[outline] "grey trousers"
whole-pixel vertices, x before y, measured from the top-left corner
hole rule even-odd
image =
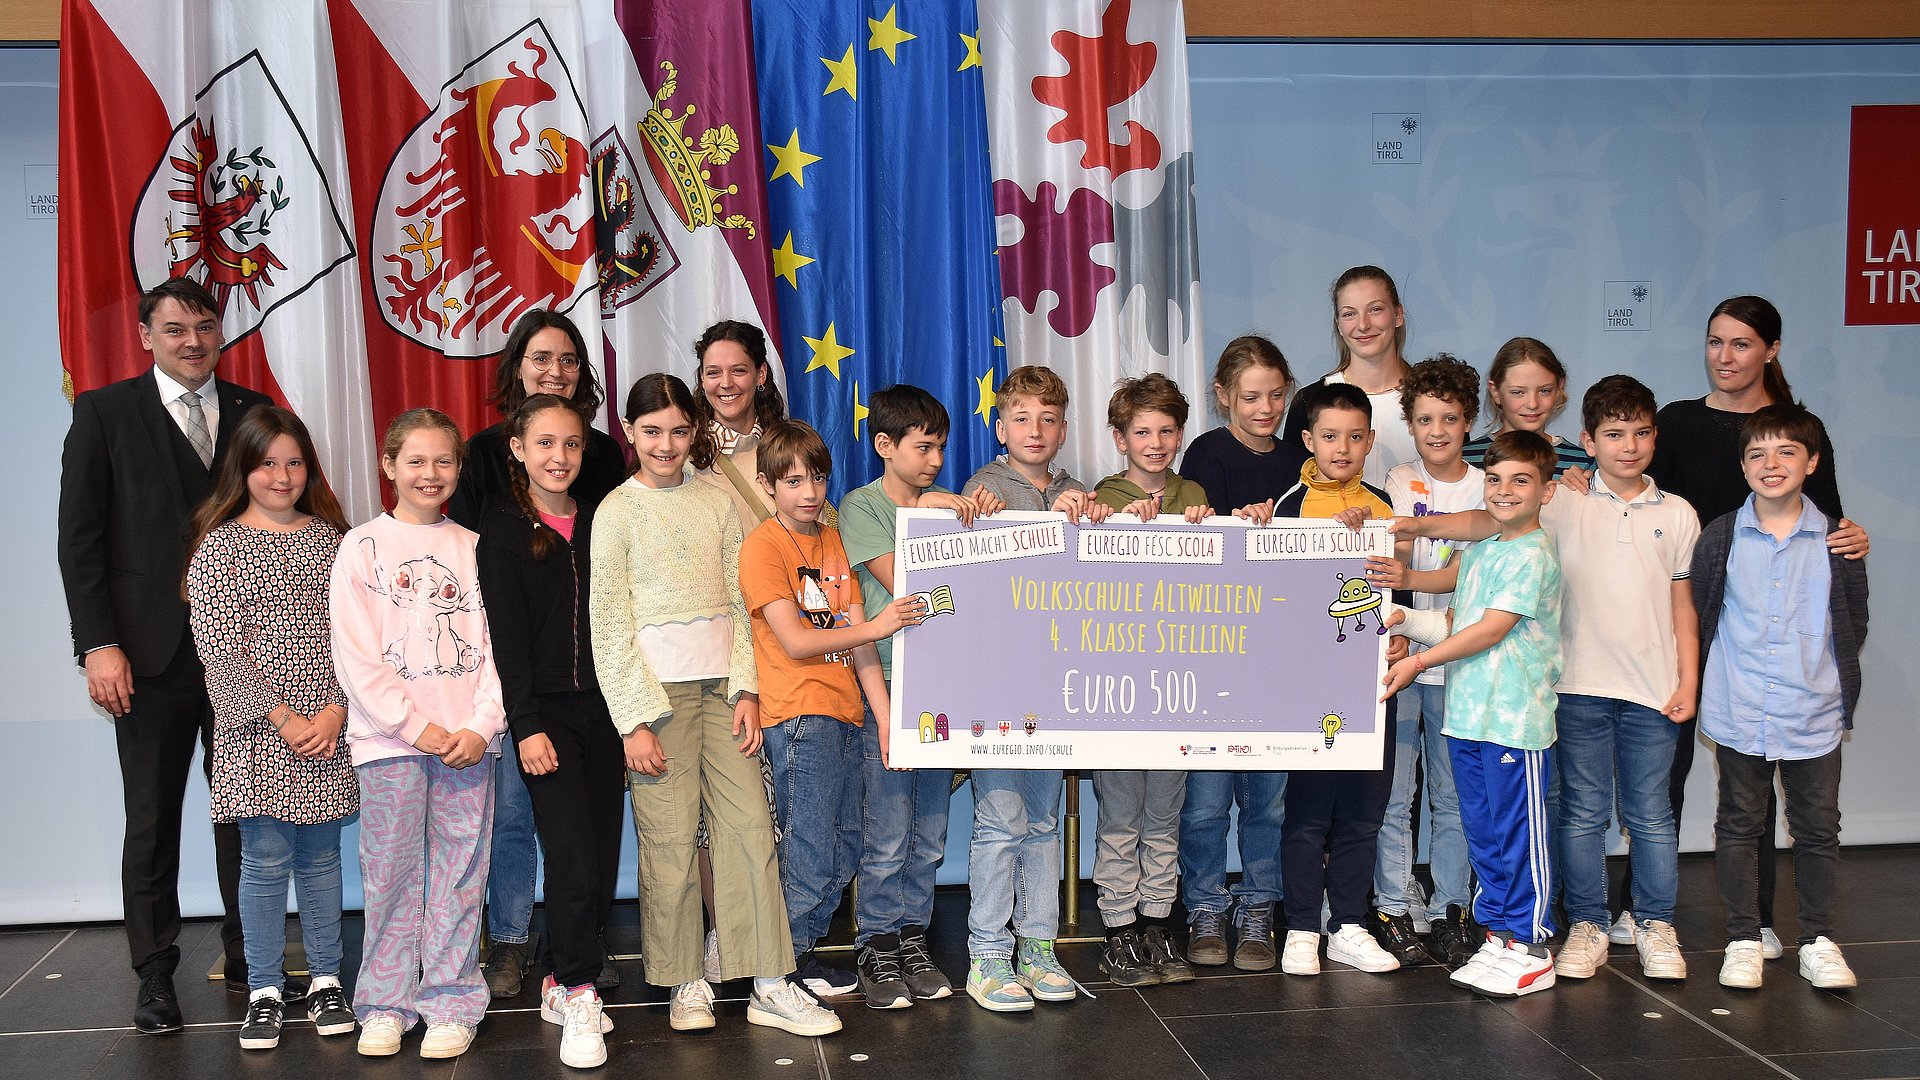
[[[1178,858],[1179,818],[1185,801],[1186,771],[1105,770],[1091,775],[1098,806],[1094,875],[1102,923],[1109,928],[1127,925],[1139,916],[1162,918],[1169,916],[1178,893]]]

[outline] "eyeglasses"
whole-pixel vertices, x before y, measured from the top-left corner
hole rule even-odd
[[[523,359],[537,370],[543,372],[551,370],[557,364],[560,370],[567,372],[577,372],[581,366],[579,356],[572,354],[563,354],[557,357],[543,352],[524,355]]]

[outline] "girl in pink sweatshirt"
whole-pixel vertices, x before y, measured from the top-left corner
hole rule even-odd
[[[348,744],[361,789],[360,852],[365,904],[365,939],[354,1007],[363,1027],[358,1052],[372,1057],[395,1054],[405,1031],[425,1021],[422,1058],[452,1058],[466,1051],[490,998],[477,961],[481,912],[487,874],[493,791],[491,767],[475,768],[497,751],[506,720],[478,588],[474,533],[444,517],[441,508],[455,486],[464,444],[456,425],[436,409],[415,409],[401,415],[387,432],[382,449],[383,470],[396,491],[395,509],[347,533],[333,568],[330,594],[331,642],[338,677],[349,703]]]

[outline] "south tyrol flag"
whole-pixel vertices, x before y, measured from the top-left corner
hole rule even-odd
[[[1158,370],[1177,381],[1193,406],[1188,436],[1202,428],[1213,396],[1201,344],[1192,136],[1183,12],[1178,0],[980,0],[981,48],[985,54],[1009,364],[1050,363],[1071,387],[1072,420],[1061,463],[1088,483],[1124,465],[1105,429],[1105,404],[1116,380]]]
[[[1000,290],[977,11],[974,0],[756,0],[754,30],[776,296],[793,413],[818,426],[834,454],[834,496],[879,475],[866,416],[873,392],[901,382],[922,386],[947,406],[952,426],[941,484],[956,488],[999,450],[992,430],[995,390],[1005,370],[999,335]]]

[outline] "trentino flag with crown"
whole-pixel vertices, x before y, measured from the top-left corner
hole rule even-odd
[[[998,341],[1000,280],[994,252],[993,208],[977,10],[973,0],[755,0],[754,24],[770,209],[772,254],[793,413],[815,423],[835,454],[835,496],[880,474],[865,420],[872,392],[897,383],[919,384],[947,406],[953,424],[941,484],[955,489],[998,450],[992,431],[994,391],[1005,369]]]
[[[1183,11],[1179,0],[980,0],[980,47],[986,56],[995,207],[998,217],[1009,364],[1049,364],[1065,379],[1072,393],[1072,423],[1060,463],[1089,484],[1123,465],[1105,429],[1105,404],[1116,380],[1158,370],[1177,380],[1193,406],[1187,434],[1199,433],[1211,403],[1210,374],[1201,350],[1192,142]]]

